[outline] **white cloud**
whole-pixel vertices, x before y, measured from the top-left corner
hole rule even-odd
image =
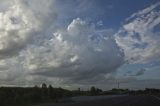
[[[37,0],[30,1],[24,0],[15,0],[15,1],[11,3],[14,5],[6,5],[10,7],[2,7],[5,9],[2,11],[0,11],[0,58],[4,58],[12,56],[19,53],[19,52],[22,48],[26,46],[26,45],[31,39],[31,37],[36,36],[36,33],[41,32],[43,31],[41,30],[45,30],[45,28],[52,20],[53,22],[56,15],[56,14],[53,9],[53,14],[50,7],[52,0],[47,0],[47,2],[45,2],[42,0],[38,0],[38,4],[37,5]],[[43,6],[44,8],[42,9],[41,7]]]
[[[87,22],[78,18],[73,20],[66,30],[58,30],[60,31],[54,33],[51,39],[49,40],[44,41],[42,45],[38,47],[36,46],[29,46],[25,52],[24,50],[25,58],[25,67],[26,67],[28,71],[29,69],[31,74],[36,75],[40,75],[50,77],[56,77],[61,79],[67,83],[72,83],[74,84],[78,80],[80,84],[84,79],[86,82],[96,81],[92,79],[104,78],[105,79],[104,75],[115,71],[119,67],[123,64],[123,54],[115,42],[115,40],[109,35],[105,35],[104,31],[108,32],[106,31],[108,30],[100,31],[99,31]],[[96,50],[99,49],[100,51]],[[108,39],[105,38],[108,37]]]
[[[139,13],[134,13],[131,17],[127,19],[126,24],[124,24],[122,28],[115,34],[116,41],[119,46],[123,49],[126,57],[126,60],[132,63],[146,63],[151,62],[155,60],[160,59],[160,43],[159,31],[155,31],[155,28],[159,26],[160,22],[160,13],[159,9],[160,3],[158,3],[156,4],[151,6],[143,10],[138,12]]]
[[[62,8],[61,12],[60,10],[61,6],[58,7],[58,11],[54,0],[16,0],[11,2],[10,0],[6,1],[3,0],[3,2],[0,6],[0,76],[0,83],[4,85],[31,85],[40,84],[44,82],[52,84],[56,86],[64,85],[71,86],[83,86],[87,85],[92,84],[103,86],[104,83],[111,84],[115,81],[114,75],[116,71],[124,62],[124,55],[126,59],[132,62],[146,62],[151,61],[155,59],[159,59],[160,54],[159,50],[159,39],[158,32],[153,31],[154,27],[159,24],[159,11],[152,11],[153,7],[155,8],[160,5],[154,5],[145,10],[136,13],[129,18],[124,26],[119,31],[115,36],[115,39],[113,36],[114,31],[111,29],[104,29],[96,28],[102,25],[100,21],[95,24],[80,18],[73,19],[73,21],[66,26],[62,27],[57,25],[63,18],[68,20],[75,11],[80,11],[80,7],[83,7],[85,3],[72,12],[68,14],[67,6]],[[57,19],[57,14],[62,16]],[[67,15],[65,18],[61,17]],[[83,10],[85,11],[88,7]],[[65,24],[69,22],[63,23]]]

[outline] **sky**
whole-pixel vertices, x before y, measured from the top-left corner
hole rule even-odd
[[[28,86],[41,85],[42,83],[51,84],[55,87],[61,87],[69,89],[76,89],[78,88],[87,89],[92,86],[98,87],[105,90],[117,87],[117,82],[120,82],[120,88],[138,89],[151,88],[160,88],[160,11],[160,4],[159,0],[0,0],[0,86]]]

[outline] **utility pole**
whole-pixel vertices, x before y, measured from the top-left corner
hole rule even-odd
[[[120,85],[118,81],[118,88],[119,90],[119,85]]]
[[[117,89],[119,89],[120,85],[121,84],[117,81],[119,80],[116,80],[117,85]]]

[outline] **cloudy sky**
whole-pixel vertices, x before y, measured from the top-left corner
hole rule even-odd
[[[110,89],[117,86],[117,82],[119,82],[121,88],[138,89],[144,89],[145,87],[156,88],[160,88],[160,11],[160,4],[159,0],[0,0],[0,86],[28,86],[39,85],[43,83],[51,84],[55,87],[64,87],[70,89],[74,89],[80,87],[84,89],[93,86],[99,87],[105,89]]]

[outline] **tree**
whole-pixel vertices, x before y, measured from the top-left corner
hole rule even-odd
[[[48,89],[48,94],[49,98],[54,99],[54,90],[51,84],[50,86],[49,84]]]
[[[42,85],[42,94],[43,98],[47,98],[48,94],[48,91],[47,86],[44,82]]]
[[[42,85],[42,89],[46,89],[47,87],[47,86],[44,82]]]
[[[90,89],[91,96],[92,95],[96,95],[96,89],[93,85]]]

